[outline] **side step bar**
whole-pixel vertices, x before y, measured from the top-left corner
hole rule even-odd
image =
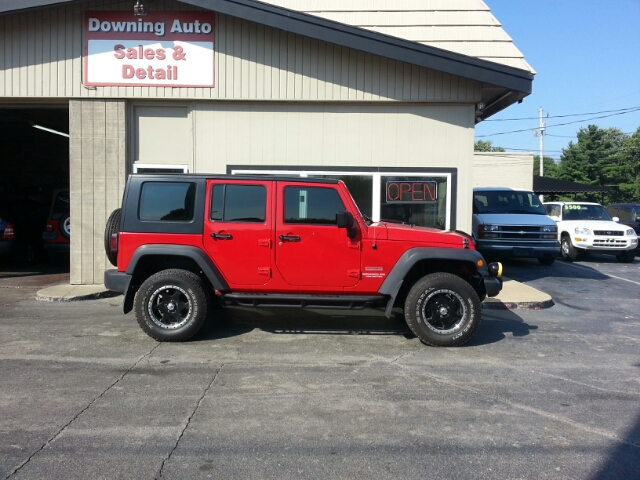
[[[291,307],[321,309],[350,309],[350,310],[381,307],[387,304],[388,298],[384,296],[329,295],[274,294],[236,293],[228,293],[221,296],[223,301],[227,304],[249,307]]]

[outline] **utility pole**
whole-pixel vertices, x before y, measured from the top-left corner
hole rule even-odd
[[[540,117],[539,131],[540,143],[540,176],[543,177],[544,175],[543,161],[544,159],[544,136],[546,125],[543,119],[544,111],[541,107],[539,111]]]
[[[540,116],[539,131],[533,133],[539,133],[540,145],[539,168],[539,173],[540,177],[544,177],[544,137],[546,126],[543,119],[544,117],[544,111],[541,107],[539,111]],[[541,202],[545,201],[544,200],[544,195],[539,196]]]

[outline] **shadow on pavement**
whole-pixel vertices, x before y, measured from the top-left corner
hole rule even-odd
[[[348,311],[332,310],[307,310],[279,308],[257,309],[238,307],[226,307],[214,311],[209,322],[205,326],[191,341],[206,341],[243,335],[255,329],[275,334],[332,335],[389,335],[402,336],[408,339],[416,338],[407,325],[401,312],[396,310],[388,320],[383,313],[369,310]],[[509,310],[503,310],[491,312],[483,310],[481,323],[473,338],[465,345],[476,346],[498,342],[510,334],[516,337],[523,337],[539,327],[525,323],[519,316]]]
[[[580,278],[598,280],[607,280],[609,277],[589,266],[589,263],[605,263],[599,260],[603,258],[608,259],[606,255],[597,255],[598,260],[592,260],[591,257],[597,257],[593,255],[583,261],[572,262],[582,267],[579,272],[577,269],[568,267],[571,263],[560,260],[555,261],[551,266],[542,266],[534,259],[507,259],[502,261],[503,267],[503,273],[506,277],[513,278],[519,281],[536,280],[546,278]],[[617,263],[616,257],[611,257],[613,263]]]

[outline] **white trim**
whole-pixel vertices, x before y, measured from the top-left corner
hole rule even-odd
[[[370,175],[373,181],[372,190],[372,197],[373,201],[372,210],[372,219],[375,223],[380,220],[381,209],[380,202],[374,200],[380,196],[381,180],[382,176],[420,177],[419,178],[430,177],[428,178],[437,177],[445,178],[447,182],[446,214],[445,219],[445,230],[450,230],[451,224],[452,174],[443,172],[430,172],[426,176],[424,172],[399,171],[401,172],[388,171],[390,172],[368,171],[364,170],[356,171],[313,170],[297,170],[279,169],[263,170],[241,169],[232,169],[230,174],[261,175],[298,175],[302,178],[315,175],[350,176],[365,176]]]

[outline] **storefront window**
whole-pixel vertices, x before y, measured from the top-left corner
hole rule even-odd
[[[298,175],[305,177],[325,178],[341,180],[345,183],[362,214],[376,221],[385,220],[409,223],[414,225],[446,229],[454,228],[451,213],[451,181],[455,171],[427,171],[403,169],[379,171],[339,171],[306,169],[301,171],[268,167],[262,168],[234,166],[228,169],[231,174],[242,174]]]
[[[380,219],[398,221],[423,226],[433,227],[442,229],[446,228],[447,185],[446,177],[383,176],[381,177],[380,192]]]

